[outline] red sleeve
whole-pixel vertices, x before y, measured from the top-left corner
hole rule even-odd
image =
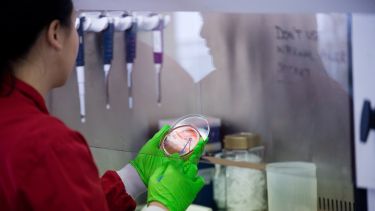
[[[121,179],[117,173],[113,171],[108,171],[102,176],[101,180],[102,186],[108,202],[108,205],[111,211],[130,210],[135,210],[136,204],[136,203],[131,196],[126,193],[124,184],[123,183]]]
[[[20,194],[31,208],[36,211],[43,210],[50,210],[59,211],[66,210],[70,211],[75,210],[86,211],[90,210],[113,211],[134,210],[135,206],[135,202],[126,192],[124,186],[119,178],[116,177],[115,172],[109,172],[100,180],[97,169],[94,163],[90,150],[82,136],[75,132],[64,130],[59,130],[59,128],[51,128],[47,133],[38,134],[25,146],[20,147],[20,153],[13,165],[17,172],[16,176]]]

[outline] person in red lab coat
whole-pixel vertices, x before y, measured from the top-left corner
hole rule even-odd
[[[108,171],[100,178],[87,143],[81,134],[69,128],[62,122],[49,114],[43,97],[52,89],[63,85],[74,68],[78,45],[78,37],[75,27],[75,14],[72,0],[5,0],[0,3],[2,10],[0,14],[1,41],[0,60],[0,210],[99,210],[134,210],[136,206],[134,198],[149,188],[148,210],[183,210],[187,208],[203,185],[203,179],[197,176],[196,162],[202,151],[204,146],[200,147],[193,160],[183,161],[176,158],[170,159],[162,154],[157,145],[170,128],[167,126],[157,133],[142,149],[133,161],[118,171]],[[152,157],[152,152],[159,155]]]

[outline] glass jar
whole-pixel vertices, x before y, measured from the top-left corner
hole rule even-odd
[[[215,202],[218,209],[219,210],[225,210],[226,208],[226,170],[224,166],[217,164],[215,164],[215,173],[213,179],[213,197]],[[223,158],[223,153],[221,152],[214,155],[218,158]]]
[[[238,210],[259,211],[263,211],[267,209],[266,190],[266,179],[265,172],[259,170],[236,167],[215,165],[216,170],[214,180],[214,198],[217,203],[218,208],[224,210]],[[220,158],[237,161],[245,161],[255,163],[260,163],[263,159],[264,147],[260,145],[260,137],[253,134],[248,133],[246,134],[238,134],[226,136],[224,140],[224,150],[220,153],[216,154],[215,156]]]

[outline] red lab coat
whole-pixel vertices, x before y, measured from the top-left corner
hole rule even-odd
[[[62,210],[75,211],[96,210],[105,211],[109,210],[113,211],[134,210],[136,205],[135,201],[127,194],[124,185],[117,173],[113,171],[108,171],[100,178],[91,153],[85,140],[80,133],[72,130],[59,120],[48,113],[43,97],[33,88],[16,78],[14,90],[10,95],[6,96],[10,88],[10,80],[6,81],[0,94],[0,210],[33,210],[37,211],[42,210],[57,211]]]

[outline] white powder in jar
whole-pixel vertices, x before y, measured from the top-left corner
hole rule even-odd
[[[213,182],[213,196],[217,206],[220,209],[225,209],[226,205],[226,201],[225,180],[225,168],[222,166],[216,164],[215,167],[216,170]]]
[[[253,169],[242,168],[236,167],[226,167],[226,194],[227,210],[234,210],[238,211],[242,210],[255,211],[262,211],[266,210],[267,205],[266,196],[266,180],[265,173],[261,171]],[[246,161],[258,163],[262,160],[256,155],[248,153],[244,153],[235,156],[234,160],[241,161]]]

